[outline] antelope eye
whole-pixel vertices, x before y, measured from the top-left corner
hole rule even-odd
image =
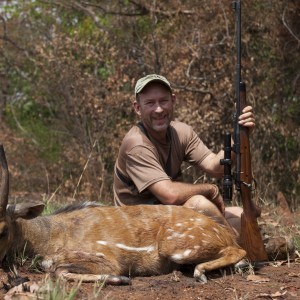
[[[8,233],[8,226],[5,226],[0,233],[0,239],[7,237]]]

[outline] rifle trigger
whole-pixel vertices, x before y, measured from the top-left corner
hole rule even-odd
[[[255,191],[256,189],[257,184],[255,179],[253,178],[254,185],[253,183],[253,185],[251,184],[245,183],[247,182],[242,181],[242,185],[243,183],[248,189],[249,187],[250,191]]]
[[[243,181],[242,180],[242,184],[243,184],[252,191],[253,189],[252,188],[252,184],[249,184]]]

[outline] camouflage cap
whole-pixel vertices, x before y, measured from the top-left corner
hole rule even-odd
[[[154,82],[154,81],[163,83],[166,86],[172,91],[171,86],[169,82],[165,77],[155,74],[151,74],[149,75],[148,75],[139,79],[136,84],[135,89],[135,96],[143,90],[145,86],[149,84],[150,82]]]

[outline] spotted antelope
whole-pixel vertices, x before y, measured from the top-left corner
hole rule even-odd
[[[38,216],[45,206],[41,203],[36,204],[26,203],[8,207],[8,169],[4,151],[0,145],[0,159],[2,172],[0,194],[0,262],[9,251],[25,250],[31,254],[39,254],[42,258],[41,266],[47,271],[69,280],[96,281],[105,281],[109,284],[130,284],[130,276],[143,276],[167,273],[175,269],[182,264],[195,264],[194,276],[198,281],[207,282],[205,272],[230,265],[239,262],[247,253],[237,245],[236,238],[230,229],[218,224],[210,218],[188,208],[162,205],[150,206],[104,207],[92,202],[69,206],[48,216]]]

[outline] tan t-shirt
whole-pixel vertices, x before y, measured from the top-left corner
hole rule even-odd
[[[114,177],[114,200],[116,205],[156,204],[160,203],[158,199],[146,189],[153,183],[163,180],[179,180],[182,161],[186,161],[201,168],[201,163],[211,152],[204,144],[191,127],[184,123],[176,121],[172,121],[169,127],[168,134],[168,142],[164,144],[150,138],[137,126],[133,126],[123,139],[115,166]]]

